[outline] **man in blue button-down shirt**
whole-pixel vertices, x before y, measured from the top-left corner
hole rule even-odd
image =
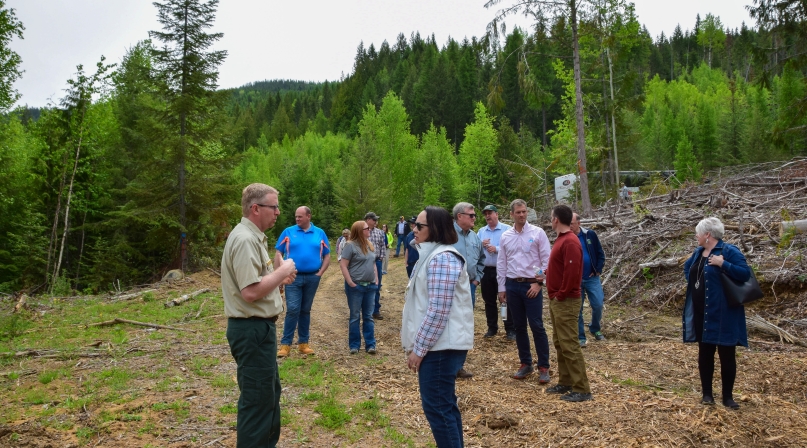
[[[484,270],[480,286],[482,296],[485,306],[485,311],[488,330],[483,337],[488,338],[496,335],[498,331],[498,321],[499,317],[498,308],[498,287],[496,266],[499,249],[499,242],[502,234],[512,226],[499,222],[497,206],[489,205],[482,210],[487,224],[478,231],[478,235],[482,243],[484,252]],[[508,316],[504,323],[507,339],[515,341],[515,330],[508,307]]]
[[[458,242],[453,246],[465,258],[467,271],[469,275],[472,300],[472,305],[475,305],[475,293],[476,289],[483,277],[484,259],[483,249],[481,241],[477,234],[473,230],[476,217],[473,204],[465,202],[460,202],[454,206],[452,213],[455,221],[454,223],[455,229],[458,235]],[[462,367],[456,376],[459,378],[469,378],[473,375]]]

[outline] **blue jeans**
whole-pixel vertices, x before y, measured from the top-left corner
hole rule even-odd
[[[375,294],[374,307],[373,314],[380,314],[380,310],[381,306],[380,301],[380,293],[382,285],[382,260],[376,260],[376,265],[378,277],[378,288],[376,292],[375,290]]]
[[[395,255],[396,257],[400,255],[400,251],[401,247],[404,243],[405,237],[406,239],[406,235],[398,235],[397,240],[397,244],[396,251]]]
[[[475,304],[476,294],[477,285],[472,282],[470,284],[470,289],[472,297],[472,308],[475,308]]]
[[[589,328],[590,334],[595,334],[601,330],[601,322],[604,298],[604,294],[599,275],[582,280],[581,291],[582,296],[580,312],[578,318],[578,338],[581,340],[586,340],[582,310],[582,306],[585,301],[586,297],[588,297],[592,313],[592,319]]]
[[[538,356],[538,367],[549,368],[549,347],[547,334],[542,321],[543,302],[542,291],[534,298],[528,298],[526,294],[530,287],[529,283],[516,281],[509,278],[506,281],[506,294],[507,306],[511,312],[515,332],[519,358],[522,364],[532,365],[532,358],[529,337],[527,330],[528,324],[532,333]]]
[[[463,431],[460,411],[458,407],[455,386],[457,373],[464,364],[467,354],[466,350],[441,350],[427,352],[421,363],[418,374],[420,392],[424,413],[430,425],[436,444],[438,448],[463,448]]]
[[[286,302],[287,308],[284,322],[283,335],[281,341],[281,345],[291,345],[293,341],[295,330],[297,330],[298,336],[298,343],[309,343],[310,314],[316,292],[321,278],[315,274],[300,274],[298,273],[293,283],[285,286]]]
[[[366,286],[358,284],[352,288],[345,281],[345,291],[350,312],[349,323],[349,348],[358,350],[361,346],[361,339],[363,334],[366,349],[376,346],[376,341],[374,335],[374,321],[372,316],[374,305],[375,294],[378,289],[376,285],[372,283]],[[363,322],[361,327],[362,331],[360,333],[360,320]]]

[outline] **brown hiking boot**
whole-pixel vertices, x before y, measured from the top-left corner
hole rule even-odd
[[[310,355],[315,353],[313,349],[311,349],[308,343],[301,343],[298,345],[298,349],[299,353],[306,355]]]
[[[289,345],[281,345],[277,353],[277,357],[280,358],[288,356],[290,352],[291,348]]]

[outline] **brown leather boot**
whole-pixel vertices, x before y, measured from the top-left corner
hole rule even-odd
[[[291,348],[289,345],[280,345],[280,347],[277,353],[277,357],[280,358],[288,356],[290,352]]]
[[[298,349],[299,353],[306,355],[310,355],[315,353],[313,349],[311,349],[308,343],[301,343],[298,345]]]

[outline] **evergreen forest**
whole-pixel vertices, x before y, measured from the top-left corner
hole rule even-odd
[[[393,30],[380,47],[357,42],[353,70],[341,79],[316,82],[265,79],[232,89],[219,89],[218,72],[228,53],[211,49],[222,36],[214,31],[218,0],[165,0],[154,3],[161,30],[143,30],[143,41],[133,43],[119,63],[112,64],[100,55],[96,67],[77,67],[58,102],[42,108],[12,107],[20,96],[11,86],[21,76],[20,59],[9,44],[14,37],[25,38],[25,24],[0,0],[0,275],[0,292],[21,291],[59,295],[114,290],[154,281],[169,269],[195,270],[218,266],[227,234],[240,218],[240,191],[247,184],[258,181],[279,188],[282,213],[276,227],[267,232],[271,240],[294,221],[294,208],[307,204],[313,211],[313,222],[332,237],[371,210],[388,222],[418,213],[427,204],[450,208],[458,201],[502,206],[518,196],[539,209],[551,202],[554,176],[587,171],[590,200],[595,206],[614,196],[621,181],[620,171],[676,171],[674,182],[698,182],[711,170],[726,166],[807,156],[807,11],[802,0],[745,0],[754,22],[731,30],[715,15],[697,16],[668,35],[651,36],[629,2],[622,0],[525,1],[537,19],[529,29],[499,27],[496,20],[506,14],[507,2],[490,1],[491,27],[468,39],[439,42],[425,31]]]

